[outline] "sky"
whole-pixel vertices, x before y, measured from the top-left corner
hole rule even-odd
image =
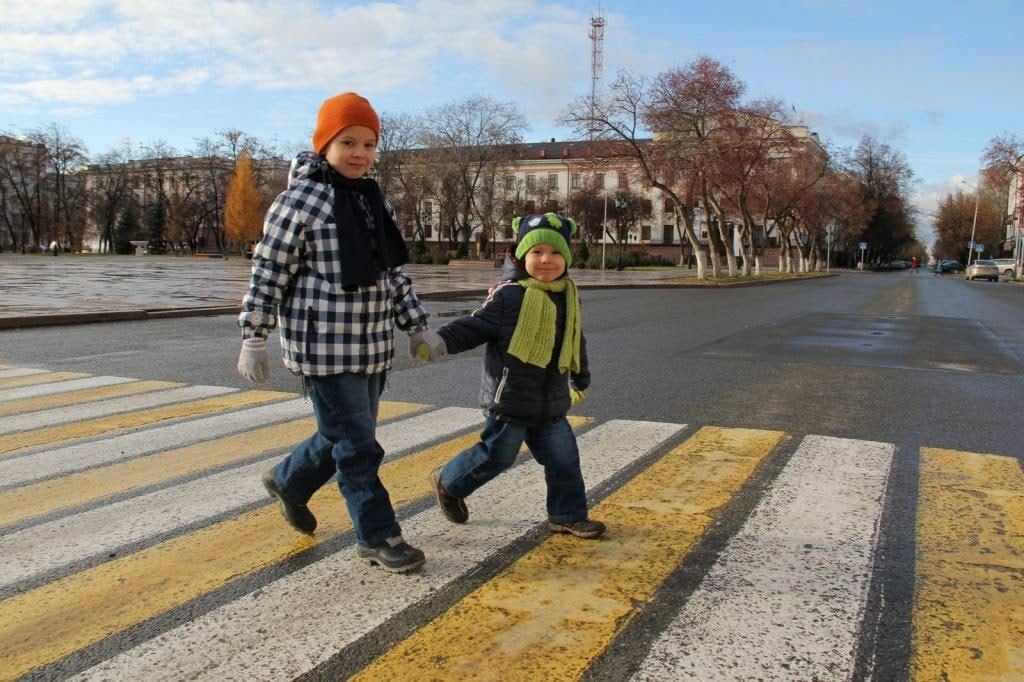
[[[728,66],[746,85],[746,96],[781,98],[828,146],[853,147],[866,134],[903,152],[915,174],[914,203],[920,210],[918,237],[930,243],[930,218],[938,198],[977,179],[980,157],[992,137],[1006,133],[1024,135],[1024,5],[1021,0],[907,1],[765,0],[625,0],[541,2],[530,0],[335,2],[327,0],[0,0],[0,132],[17,134],[55,122],[83,140],[91,154],[161,141],[186,154],[198,140],[230,127],[260,138],[289,153],[306,147],[322,99],[349,89],[368,97],[379,112],[419,114],[433,107],[480,94],[517,104],[531,126],[525,141],[574,138],[555,122],[569,103],[590,90],[590,18],[599,12],[605,17],[603,82],[607,85],[621,70],[652,76],[706,54]]]

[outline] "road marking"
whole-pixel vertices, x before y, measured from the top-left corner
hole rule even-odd
[[[911,675],[917,680],[1024,680],[1024,474],[1019,461],[1012,457],[927,448],[921,450],[917,522],[915,588],[912,624]]]
[[[261,507],[226,520],[21,593],[0,602],[0,678],[17,677],[219,587],[239,577],[302,552],[323,541],[351,528],[335,485],[325,485],[308,503],[320,521],[315,538],[298,534],[283,523],[276,503],[270,502]],[[477,439],[478,434],[472,433],[384,464],[380,472],[396,507],[430,493],[428,472]],[[420,424],[407,429],[404,420],[378,428],[378,441],[394,453],[414,446],[413,437],[425,442],[481,423],[480,409],[448,408],[409,419]],[[255,476],[250,476],[252,488],[260,486]],[[94,546],[83,549],[90,554],[96,551]]]
[[[40,396],[0,402],[0,417],[77,404],[100,401],[110,398],[137,394],[157,390],[185,386],[180,383],[157,381],[134,381],[132,382],[110,382],[106,385],[78,390],[70,390],[45,396]]]
[[[288,679],[302,674],[412,604],[420,602],[479,567],[480,563],[531,531],[545,515],[545,487],[543,473],[532,460],[505,473],[468,499],[472,519],[465,526],[448,523],[433,506],[403,523],[403,534],[427,553],[427,564],[416,576],[396,576],[369,569],[353,559],[351,550],[338,552],[82,673],[81,679],[149,679],[160,676],[179,679],[249,680],[254,677]],[[589,487],[598,486],[684,428],[679,424],[615,421],[597,427],[579,437],[582,469]],[[276,635],[268,638],[265,628],[272,622]]]
[[[492,676],[495,670],[522,679],[575,680],[637,613],[713,522],[715,513],[739,490],[757,466],[785,438],[781,432],[705,427],[599,504],[591,515],[608,523],[609,531],[603,540],[589,542],[566,536],[552,537],[365,668],[352,679],[367,680],[424,678],[461,679]]]
[[[47,449],[23,456],[0,459],[0,486],[9,486],[101,465],[127,458],[196,443],[200,441],[309,415],[311,407],[300,398],[240,410],[157,427],[143,431],[137,431],[88,442]]]
[[[122,380],[118,377],[92,377],[91,379],[110,379],[114,380],[91,386],[78,389],[73,388],[63,391],[53,391],[46,395],[38,395],[16,399],[3,399],[4,395],[0,393],[0,417],[4,417],[54,408],[59,408],[74,404],[124,395],[129,395],[167,388],[176,388],[185,385],[167,381],[140,381]],[[75,381],[89,381],[84,378]],[[60,382],[69,384],[74,382]]]
[[[806,437],[739,532],[732,539],[680,613],[654,644],[634,680],[692,679],[851,679],[855,662],[857,635],[863,617],[885,490],[894,449],[890,444],[816,436]]]
[[[261,453],[292,447],[307,438],[316,428],[315,418],[307,418],[256,429],[171,450],[164,451],[34,484],[0,491],[0,526],[128,491],[134,488],[141,488],[254,457]],[[420,409],[419,404],[383,402],[379,407],[379,420],[392,419]]]
[[[249,391],[239,392],[219,387],[205,387],[195,386],[197,392],[213,393],[214,397],[128,413],[108,416],[91,420],[21,432],[0,437],[0,456],[7,456],[29,447],[89,437],[134,428],[144,428],[161,421],[184,418],[204,413],[222,411],[286,398],[293,394],[268,391]]]
[[[3,369],[0,369],[0,379],[5,379],[15,377],[19,377],[37,375],[49,373],[49,370],[33,368],[7,368]]]
[[[0,588],[44,572],[60,568],[78,560],[111,552],[129,544],[167,533],[244,507],[268,498],[260,480],[261,472],[279,457],[273,457],[226,471],[38,525],[0,537],[0,552],[7,560],[0,568]],[[288,439],[285,445],[297,443],[310,435],[312,424],[302,420],[273,427],[279,434],[261,434],[265,442],[282,434]],[[425,415],[414,419],[406,428],[413,433],[420,432],[420,439],[432,440],[439,434],[439,426],[427,424]],[[399,425],[381,427],[379,434],[389,442],[400,444],[416,438],[406,431],[397,438],[391,437]],[[451,415],[458,421],[478,420],[480,415]],[[394,409],[381,404],[382,415],[393,416]],[[195,500],[190,505],[182,505],[182,499]],[[250,454],[259,455],[259,449]]]
[[[128,383],[133,383],[140,380],[134,378],[110,376],[89,376],[82,379],[74,379],[61,382],[9,389],[0,391],[0,404],[10,401],[32,398],[91,388]]]
[[[37,411],[0,418],[0,436],[17,432],[43,428],[55,424],[67,425],[76,422],[119,414],[191,400],[236,392],[235,389],[209,386],[184,386],[167,382],[152,382],[176,387],[144,394],[118,397],[91,403],[41,409]]]
[[[27,375],[13,376],[9,378],[0,378],[0,390],[3,390],[26,386],[31,386],[56,382],[61,382],[66,380],[86,378],[90,376],[89,374],[70,372],[46,372],[40,373],[34,372]]]

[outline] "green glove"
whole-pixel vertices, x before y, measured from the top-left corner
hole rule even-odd
[[[574,388],[570,388],[571,405],[574,406],[582,402],[586,397],[586,391]]]

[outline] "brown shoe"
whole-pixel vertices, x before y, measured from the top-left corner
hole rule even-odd
[[[439,507],[446,518],[450,521],[457,524],[463,524],[467,522],[469,514],[464,499],[450,495],[443,487],[441,483],[441,467],[432,471],[430,477],[435,489]]]
[[[602,522],[590,519],[563,524],[548,521],[549,530],[555,533],[561,533],[570,534],[576,537],[588,539],[594,539],[599,537],[606,531],[606,525]]]

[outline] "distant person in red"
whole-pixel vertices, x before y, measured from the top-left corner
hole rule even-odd
[[[918,260],[915,256],[911,258],[911,271],[915,273],[919,272],[918,271]]]

